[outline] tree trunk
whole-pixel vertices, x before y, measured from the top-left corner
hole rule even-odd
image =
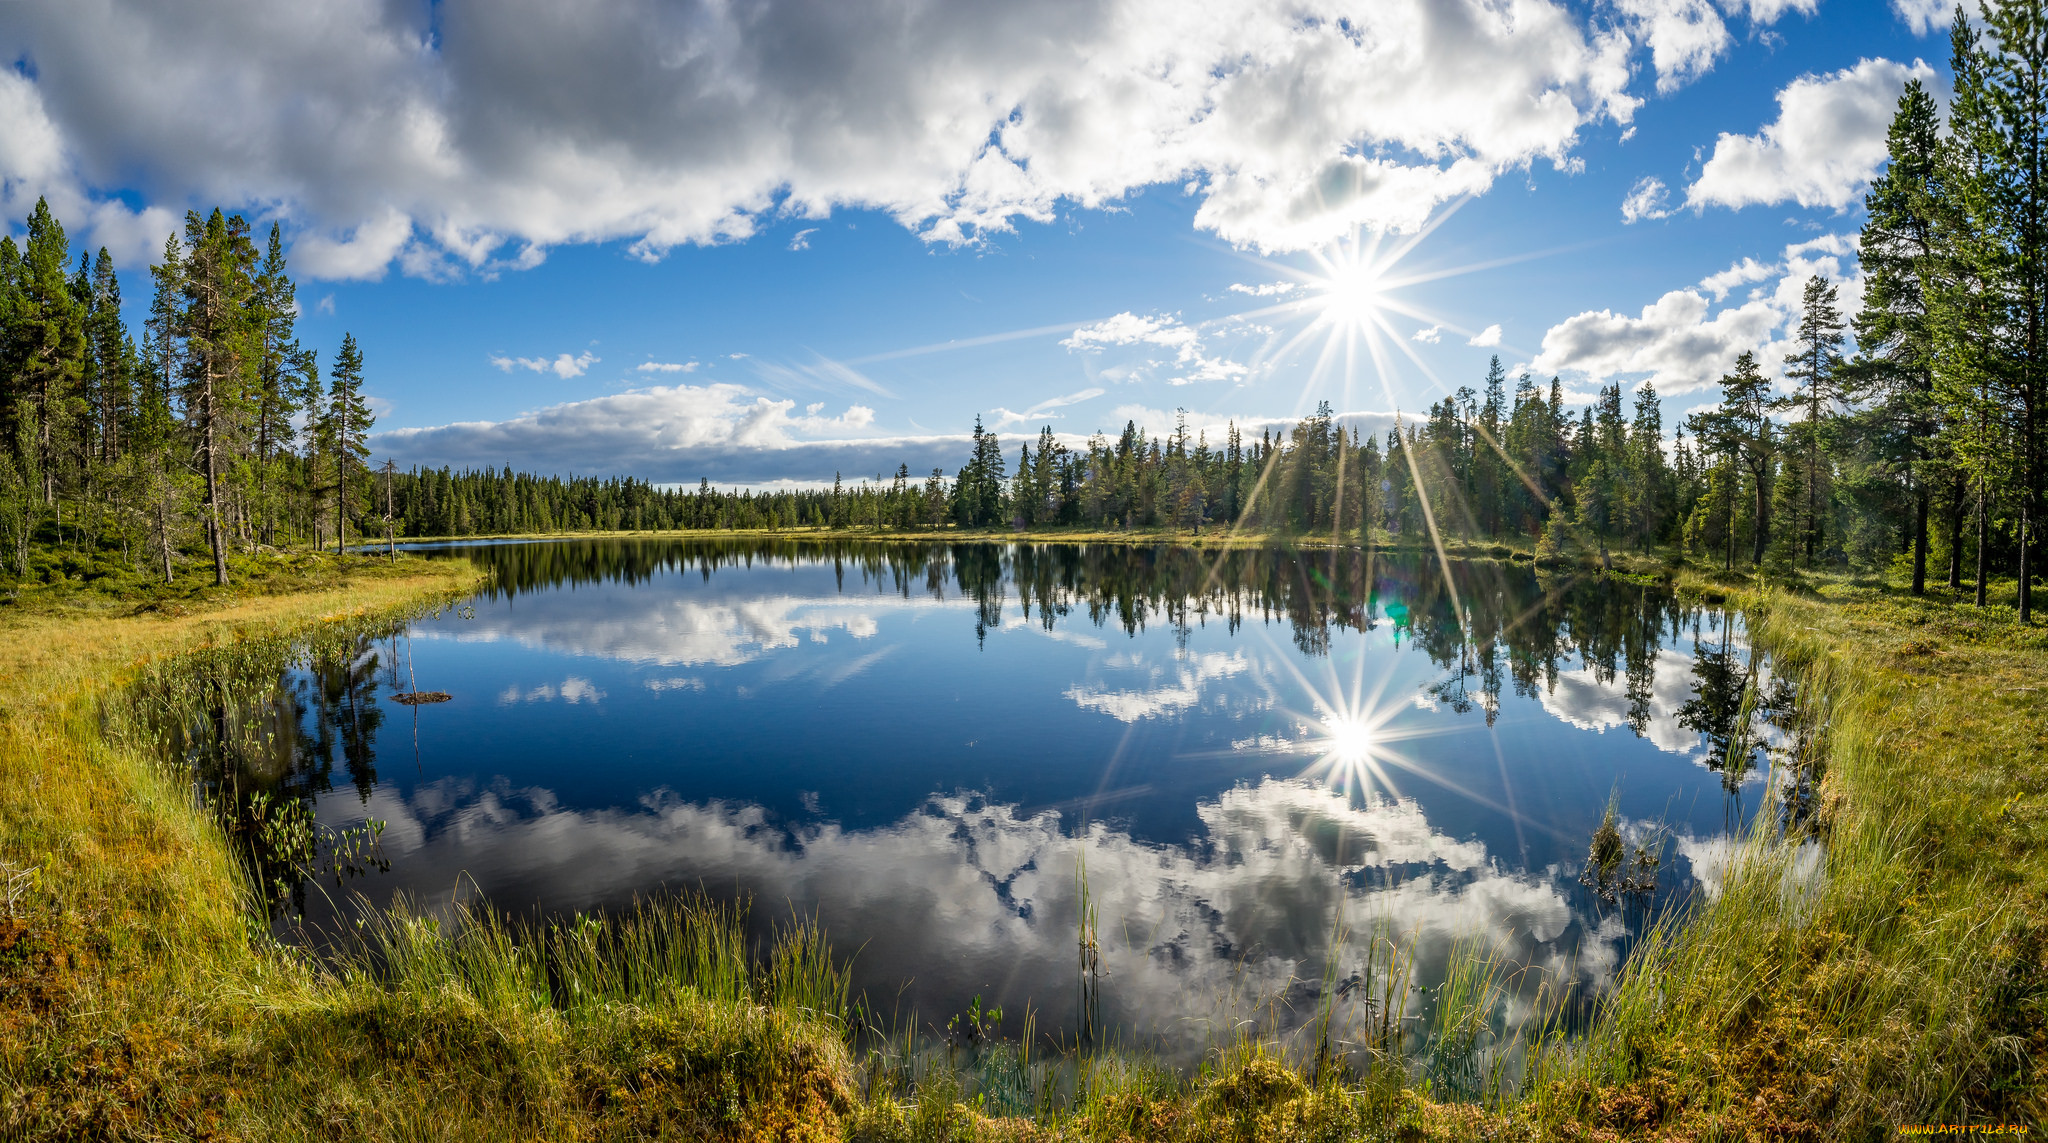
[[[1929,500],[1925,483],[1916,481],[1915,492],[1915,517],[1912,540],[1914,563],[1912,593],[1917,596],[1925,593],[1928,547],[1928,526]]]
[[[204,406],[204,425],[205,479],[208,540],[213,558],[217,586],[229,583],[225,559],[223,531],[219,496],[215,422],[211,363],[208,364],[206,392],[203,396]]]
[[[346,455],[344,450],[337,453],[336,520],[337,548],[338,557],[346,554],[345,541],[345,521]],[[341,449],[345,450],[346,444],[345,428],[340,435]]]
[[[1953,480],[1949,507],[1948,548],[1949,556],[1947,580],[1947,588],[1953,593],[1960,591],[1962,526],[1966,507],[1963,479],[1959,472]]]
[[[169,540],[169,529],[168,498],[160,483],[157,501],[157,534],[164,579],[167,584],[173,582],[172,550]]]
[[[1976,503],[1977,545],[1974,596],[1975,605],[1981,608],[1987,604],[1988,542],[1988,513],[1983,480],[1980,476]]]
[[[1764,470],[1755,474],[1755,501],[1752,544],[1752,566],[1759,566],[1763,562],[1767,539],[1768,497],[1768,464]]]

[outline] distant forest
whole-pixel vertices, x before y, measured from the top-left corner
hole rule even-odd
[[[22,244],[0,239],[0,565],[22,580],[148,566],[167,579],[195,556],[223,583],[230,549],[381,538],[387,523],[400,536],[641,529],[1241,527],[1370,543],[1380,536],[1532,539],[1552,553],[1671,547],[1727,568],[1898,570],[1919,590],[1930,573],[1955,588],[2017,573],[2026,617],[2044,492],[2040,422],[2048,372],[2048,162],[2013,91],[2015,64],[1959,21],[1953,33],[1956,92],[1946,114],[1917,81],[1907,84],[1890,131],[1890,165],[1869,190],[1860,253],[1866,288],[1862,313],[1840,314],[1836,286],[1817,276],[1806,284],[1782,396],[1751,353],[1721,378],[1718,407],[1689,416],[1668,442],[1657,392],[1608,384],[1589,407],[1566,408],[1559,380],[1508,379],[1496,358],[1485,376],[1381,437],[1347,432],[1326,405],[1285,432],[1149,435],[1134,424],[1072,450],[1045,430],[1010,457],[978,423],[960,469],[861,480],[815,491],[745,492],[487,470],[371,470],[361,351],[346,336],[326,366],[294,336],[295,300],[276,225],[260,251],[242,217],[192,213],[151,271],[152,300],[139,332],[123,327],[120,285],[106,250],[73,259],[63,227],[39,201]]]

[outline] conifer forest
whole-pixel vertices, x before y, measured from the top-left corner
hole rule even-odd
[[[629,474],[571,477],[491,470],[376,470],[362,383],[376,364],[348,337],[325,353],[295,336],[296,297],[276,224],[260,237],[241,216],[191,213],[149,271],[147,317],[132,327],[122,316],[123,284],[106,251],[73,250],[61,221],[39,202],[22,244],[0,239],[0,564],[16,579],[103,574],[109,566],[226,579],[229,550],[286,545],[344,546],[385,538],[629,529],[1231,528],[1371,544],[1375,538],[1528,540],[1554,555],[1673,549],[1712,567],[1878,571],[1907,567],[1916,593],[1931,581],[1982,597],[1992,576],[2017,577],[2021,615],[2030,615],[2044,490],[2041,404],[2048,385],[2048,160],[2034,134],[2041,116],[2015,100],[2018,62],[1959,22],[1951,42],[1958,89],[1945,114],[1920,81],[1908,83],[1889,131],[1890,163],[1870,189],[1860,251],[1867,284],[1862,312],[1842,313],[1836,285],[1817,275],[1806,284],[1792,352],[1779,365],[1744,353],[1720,379],[1718,405],[1667,426],[1654,387],[1611,384],[1577,405],[1559,378],[1507,377],[1500,364],[1378,437],[1345,427],[1327,404],[1294,425],[1149,435],[1133,422],[1079,444],[1044,431],[1007,449],[978,423],[958,470],[843,476],[830,487],[762,492],[652,485]]]

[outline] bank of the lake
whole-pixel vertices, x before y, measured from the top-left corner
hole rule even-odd
[[[948,525],[936,528],[788,527],[773,529],[700,529],[478,533],[455,536],[416,536],[396,538],[396,545],[525,540],[746,538],[759,539],[797,539],[830,538],[894,542],[1016,542],[1084,544],[1172,545],[1206,550],[1280,547],[1289,549],[1320,550],[1357,547],[1359,537],[1352,531],[1307,533],[1215,525],[1201,531],[1163,526],[1102,529],[1083,526],[971,527]],[[1440,551],[1455,559],[1532,557],[1536,546],[1526,538],[1478,541],[1444,536],[1439,545],[1426,535],[1399,535],[1375,530],[1374,550],[1425,554]],[[1655,562],[1649,555],[1615,551],[1610,559],[1650,565]],[[373,554],[385,550],[381,537],[362,542],[360,549]]]
[[[1912,1123],[2042,1123],[2048,1102],[2048,724],[2048,628],[2017,624],[2011,581],[1995,586],[1986,609],[1940,592],[1917,598],[1893,585],[1834,578],[1761,586],[1742,577],[1688,570],[1677,576],[1681,590],[1726,595],[1747,614],[1753,639],[1800,682],[1812,735],[1806,746],[1819,766],[1809,825],[1780,842],[1753,840],[1721,894],[1656,947],[1639,949],[1574,1078],[1538,1095],[1542,1118],[1552,1123],[1590,1122],[1622,1132],[1772,1138],[1879,1137]]]
[[[726,916],[673,904],[620,928],[565,926],[543,935],[480,925],[464,938],[401,917],[368,938],[379,956],[335,972],[271,942],[250,908],[241,863],[188,782],[108,731],[101,706],[141,664],[269,646],[330,623],[446,602],[474,582],[465,564],[282,557],[300,583],[253,568],[256,589],[204,589],[172,601],[71,588],[0,611],[0,1005],[0,1132],[30,1137],[289,1138],[827,1138],[1328,1139],[1408,1135],[1783,1137],[1881,1133],[1903,1122],[2030,1120],[2041,1110],[2048,968],[2044,963],[2048,759],[2043,753],[2048,637],[2009,614],[1840,581],[1801,591],[1681,570],[1680,590],[1732,596],[1779,664],[1796,667],[1821,733],[1812,846],[1757,839],[1721,894],[1634,967],[1583,1051],[1563,1050],[1525,1098],[1491,1111],[1434,1105],[1417,1092],[1325,1074],[1319,1081],[1251,1046],[1191,1078],[1105,1062],[1064,1109],[1036,1123],[985,1118],[944,1072],[915,1087],[868,1084],[847,1049],[831,961],[801,938],[772,965],[749,964]]]

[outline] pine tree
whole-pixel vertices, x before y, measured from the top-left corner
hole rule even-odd
[[[188,212],[186,227],[187,255],[182,280],[183,306],[178,315],[177,334],[184,344],[183,406],[196,437],[204,491],[205,526],[214,564],[216,585],[228,583],[223,485],[237,440],[242,434],[250,394],[251,368],[257,357],[252,306],[254,252],[244,219],[215,210],[207,219]]]
[[[1795,393],[1771,403],[1775,409],[1796,409],[1805,417],[1789,434],[1800,452],[1803,489],[1788,506],[1796,512],[1797,549],[1811,569],[1822,538],[1820,515],[1825,466],[1821,457],[1829,438],[1829,421],[1837,404],[1844,398],[1838,349],[1843,340],[1843,323],[1836,308],[1837,287],[1816,273],[1804,286],[1800,315],[1794,338],[1800,349],[1785,358],[1787,376],[1795,382]]]
[[[39,475],[44,505],[56,505],[60,442],[71,427],[79,405],[77,389],[81,379],[85,342],[82,310],[66,271],[69,261],[67,234],[41,198],[27,221],[26,242],[16,263],[5,351],[5,367],[13,382],[8,385],[7,415],[11,426],[34,422],[33,465]]]
[[[352,334],[346,334],[334,360],[322,427],[332,453],[335,473],[335,508],[338,551],[345,554],[347,521],[354,498],[356,480],[366,469],[369,452],[366,437],[375,420],[361,392],[363,357]],[[468,530],[469,521],[466,502],[460,514],[464,535]]]

